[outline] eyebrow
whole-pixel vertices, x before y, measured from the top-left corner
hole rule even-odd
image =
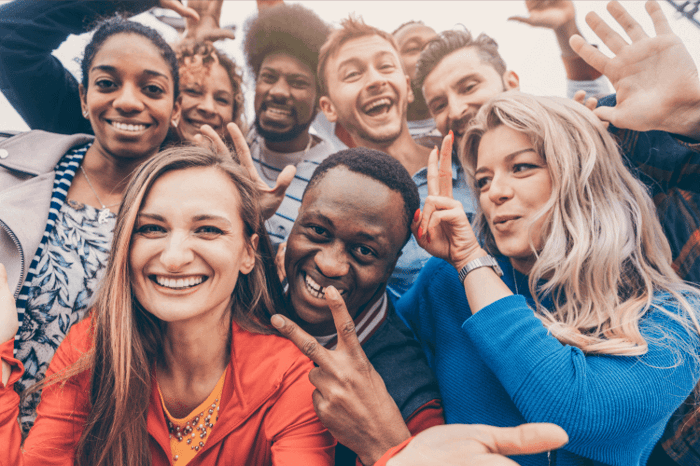
[[[260,72],[267,71],[277,75],[283,76],[287,78],[302,78],[310,81],[310,77],[304,74],[300,73],[289,73],[291,74],[282,73],[273,68],[269,67],[266,66],[261,69]]]
[[[231,225],[231,222],[225,217],[216,215],[206,214],[200,214],[193,217],[193,222],[210,221],[220,221],[227,224],[227,225]],[[137,217],[139,221],[143,218],[158,221],[165,223],[166,219],[162,215],[149,213],[139,213]]]
[[[91,68],[90,72],[91,71],[96,70],[100,70],[115,74],[118,72],[117,68],[113,66],[109,65],[96,65]],[[143,74],[151,75],[156,76],[162,77],[170,80],[169,76],[154,70],[144,69]]]
[[[511,162],[515,157],[523,153],[530,152],[532,152],[537,153],[534,148],[526,148],[514,152],[506,156],[504,160],[507,163]],[[476,175],[482,172],[487,171],[489,170],[483,166],[475,171],[474,175]]]

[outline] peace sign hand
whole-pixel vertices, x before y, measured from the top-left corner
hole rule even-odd
[[[260,201],[261,212],[264,219],[268,219],[273,216],[284,199],[285,192],[291,183],[296,173],[296,167],[290,165],[284,168],[278,176],[275,186],[271,188],[267,184],[258,174],[245,138],[237,125],[231,122],[227,125],[227,129],[232,139],[239,163],[246,169],[250,178],[255,184],[261,194]],[[218,152],[229,154],[230,150],[218,134],[208,125],[203,125],[200,129],[202,134],[210,139]],[[195,142],[200,143],[204,140],[199,135],[195,137]]]
[[[338,441],[355,452],[363,464],[374,464],[386,451],[410,437],[410,433],[396,404],[388,392],[382,379],[366,356],[357,337],[353,320],[349,314],[342,298],[334,286],[325,287],[325,294],[338,334],[337,348],[332,351],[321,346],[315,339],[290,320],[280,315],[272,316],[271,323],[318,366],[310,371],[309,380],[317,388],[313,393],[313,404],[319,419]]]
[[[428,165],[428,193],[422,214],[417,210],[411,227],[419,245],[432,255],[446,260],[459,270],[481,250],[461,203],[453,199],[452,192],[452,179],[451,156],[454,136],[451,131],[443,140],[440,152],[437,147],[430,153]]]

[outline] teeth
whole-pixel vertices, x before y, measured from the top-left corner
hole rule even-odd
[[[289,116],[291,115],[291,111],[288,109],[281,109],[272,107],[268,107],[267,110],[268,112],[278,114],[278,115]]]
[[[386,106],[390,106],[392,101],[388,98],[384,98],[373,102],[369,104],[364,107],[363,111],[367,113],[377,108],[378,107],[386,105]]]
[[[142,124],[127,124],[119,122],[115,122],[113,121],[112,120],[111,125],[118,129],[125,131],[136,132],[145,130],[147,126]]]
[[[320,285],[307,275],[305,277],[305,281],[307,289],[311,295],[317,298],[321,299],[325,297],[325,288]],[[346,290],[338,290],[341,296],[345,294]]]
[[[184,278],[176,279],[170,279],[165,277],[157,276],[155,278],[157,283],[162,286],[173,289],[182,289],[192,287],[201,283],[204,281],[204,277],[202,276]]]

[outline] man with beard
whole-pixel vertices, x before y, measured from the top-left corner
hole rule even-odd
[[[430,149],[417,144],[410,135],[407,123],[407,107],[414,97],[395,42],[391,35],[351,17],[341,22],[341,28],[333,31],[319,53],[318,78],[321,89],[320,106],[329,121],[338,122],[347,130],[356,145],[385,152],[401,163],[411,175],[418,188],[422,206],[427,196],[427,165]],[[403,249],[387,287],[390,297],[395,300],[409,288],[425,263],[430,257],[412,237]],[[474,200],[459,164],[455,163],[453,167],[453,189],[455,198],[461,202],[469,215],[475,211]]]
[[[309,129],[318,111],[318,91],[315,71],[317,66],[319,50],[331,29],[314,13],[299,5],[278,4],[261,10],[256,17],[248,21],[245,28],[244,51],[247,62],[256,79],[254,104],[255,112],[255,123],[247,138],[253,160],[260,176],[268,185],[274,186],[285,168],[290,165],[295,167],[305,161],[309,161],[305,169],[298,170],[285,194],[285,198],[274,216],[268,220],[267,229],[273,244],[277,245],[285,240],[295,220],[303,191],[316,164],[334,151],[328,142],[310,133]],[[280,178],[291,176],[290,168]]]

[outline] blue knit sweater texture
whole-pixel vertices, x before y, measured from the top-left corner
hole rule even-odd
[[[447,423],[485,424],[499,426],[515,426],[528,422],[550,422],[559,425],[568,433],[570,441],[563,449],[547,454],[512,457],[521,465],[644,465],[672,413],[684,401],[695,385],[700,374],[696,356],[700,345],[698,335],[690,336],[678,322],[654,308],[647,312],[639,326],[649,346],[648,352],[641,356],[587,355],[578,348],[562,344],[552,336],[533,312],[534,304],[528,290],[527,277],[513,270],[509,262],[499,257],[505,284],[521,293],[501,299],[472,315],[463,288],[453,267],[445,261],[432,258],[425,266],[414,285],[397,303],[396,310],[419,340],[438,379]],[[676,303],[667,295],[655,296],[655,303],[676,314]],[[696,310],[700,304],[697,299],[690,302]]]

